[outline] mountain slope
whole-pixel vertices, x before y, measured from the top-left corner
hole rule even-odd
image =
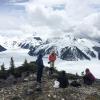
[[[45,66],[44,71],[41,86],[42,91],[37,91],[36,87],[40,85],[36,83],[36,73],[33,73],[36,71],[30,72],[31,71],[25,72],[25,70],[22,74],[22,78],[20,75],[18,78],[14,78],[14,76],[12,75],[7,78],[7,80],[1,80],[0,85],[1,89],[0,94],[0,100],[99,100],[100,96],[100,80],[97,80],[93,85],[89,86],[84,85],[82,81],[81,82],[82,78],[80,76],[76,76],[73,74],[68,73],[66,74],[70,83],[76,79],[80,80],[77,82],[79,83],[83,86],[77,88],[70,85],[64,89],[65,88],[55,88],[54,86],[56,78],[57,79],[59,71],[56,70],[52,76],[51,76],[48,74],[49,68],[46,68]],[[21,70],[20,67],[16,70],[20,69],[22,72],[22,68]],[[35,67],[33,63],[32,65],[34,67]],[[34,70],[36,70],[35,68]]]
[[[20,47],[26,49],[30,49],[34,47],[42,44],[42,39],[39,37],[31,36],[33,37],[29,37],[27,38],[19,44]]]
[[[7,48],[5,48],[0,45],[0,52],[7,50],[5,49]]]
[[[66,60],[75,60],[82,59],[80,60],[85,59],[90,60],[90,58],[86,55],[79,49],[76,47],[66,47],[62,49],[61,52],[62,52],[61,55],[61,59]]]
[[[1,36],[0,34],[0,44],[5,48],[10,49],[14,48],[18,48],[19,43],[20,39],[17,37],[15,37],[11,38],[13,37]]]
[[[80,59],[81,60],[85,59],[89,60],[93,58],[97,58],[98,54],[98,52],[97,52],[92,48],[96,46],[99,47],[100,47],[100,44],[94,41],[87,39],[83,39],[73,37],[75,36],[67,35],[63,36],[65,37],[57,38],[52,38],[47,40],[41,45],[33,47],[29,52],[29,55],[33,56],[34,55],[38,55],[40,53],[44,54],[42,55],[46,55],[50,54],[50,52],[54,49],[56,52],[58,56],[59,57],[64,60],[76,60]]]

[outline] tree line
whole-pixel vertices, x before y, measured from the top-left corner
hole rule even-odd
[[[28,63],[26,58],[25,60],[21,66],[15,67],[15,65],[13,57],[11,57],[10,61],[10,65],[9,69],[6,69],[4,63],[0,66],[1,70],[0,68],[0,79],[5,79],[10,75],[14,75],[17,79],[17,77],[21,77],[22,73],[25,72],[29,72],[27,71],[31,72],[35,72],[36,70],[36,66],[35,62],[32,62]]]

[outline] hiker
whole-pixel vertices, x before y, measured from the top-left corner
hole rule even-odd
[[[40,83],[41,83],[42,73],[43,75],[43,70],[44,66],[42,58],[44,56],[40,54],[37,58],[36,62],[37,66],[37,82]]]
[[[96,80],[94,76],[90,71],[87,67],[87,69],[85,71],[86,74],[84,75],[83,80],[84,80],[84,84],[88,85],[92,85],[92,82],[93,84],[95,80]]]
[[[68,79],[66,75],[65,71],[64,71],[60,72],[60,73],[57,79],[57,80],[59,83],[59,87],[64,88],[68,87],[69,84]]]
[[[56,55],[55,51],[52,51],[51,55],[50,53],[48,60],[49,58],[49,62],[47,63],[50,63],[50,74],[53,74],[54,64],[56,59]]]

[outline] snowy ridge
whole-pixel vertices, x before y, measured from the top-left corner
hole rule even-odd
[[[4,47],[0,45],[0,52],[7,50],[6,49],[5,47],[4,49]]]
[[[37,46],[42,44],[42,39],[40,37],[32,36],[33,37],[27,37],[24,41],[20,41],[22,42],[18,45],[22,48],[29,49],[31,49],[33,47]]]
[[[95,47],[100,47],[100,44],[92,40],[86,39],[82,38],[84,39],[77,38],[71,35],[65,35],[65,36],[53,38],[48,39],[42,44],[33,48],[34,49],[30,50],[29,54],[32,55],[37,55],[42,52],[45,56],[46,55],[50,54],[51,50],[54,49],[55,49],[56,52],[58,56],[62,59],[66,60],[70,60],[87,59],[89,60],[93,58],[97,58],[98,56],[98,52],[97,52],[92,48]]]
[[[64,60],[72,61],[73,60],[83,60],[85,59],[90,60],[94,58],[98,59],[96,58],[100,57],[98,55],[100,51],[100,44],[97,42],[89,39],[81,38],[77,38],[71,34],[64,35],[60,37],[57,37],[49,38],[46,40],[45,41],[40,38],[42,37],[37,36],[33,34],[34,35],[27,37],[23,37],[22,35],[21,39],[18,37],[8,38],[10,37],[4,36],[0,36],[0,45],[7,49],[21,48],[28,49],[30,50],[28,54],[32,56],[35,55],[39,55],[37,54],[42,53],[46,56],[48,56],[52,50],[55,50],[58,57]]]
[[[11,38],[12,37],[8,38],[10,37],[4,36],[0,36],[0,44],[7,49],[18,48],[19,42],[20,41],[19,38],[15,37],[13,37]]]

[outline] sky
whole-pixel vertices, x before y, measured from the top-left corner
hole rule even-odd
[[[39,33],[42,37],[46,38],[54,36],[62,36],[62,34],[67,34],[72,33],[77,37],[81,37],[88,38],[92,39],[99,40],[100,36],[100,0],[0,0],[0,34],[16,34],[14,35],[21,34],[26,34],[24,35],[32,34],[35,32]]]

